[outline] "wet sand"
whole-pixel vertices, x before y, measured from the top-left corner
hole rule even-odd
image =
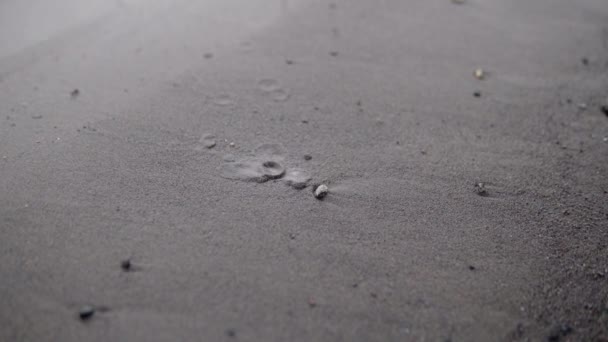
[[[28,28],[28,36],[11,35],[29,10],[45,8],[36,0],[23,4],[8,0],[1,5],[0,38],[0,341],[229,341],[415,341],[608,340],[608,116],[600,109],[608,100],[608,4],[603,0],[468,1],[460,5],[447,1],[400,0],[272,1],[253,0],[175,1],[121,1],[81,7],[67,20],[51,12],[42,29]],[[322,200],[315,199],[312,189],[322,183],[330,189]],[[481,67],[483,78],[473,75]]]

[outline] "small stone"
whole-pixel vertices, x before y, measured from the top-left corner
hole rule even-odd
[[[331,51],[329,54],[331,55],[329,56],[336,57],[339,55],[339,52],[336,51]]]
[[[42,119],[43,116],[40,114],[36,114],[31,116],[33,120],[34,119]]]
[[[287,65],[293,65],[295,62],[294,61],[290,59],[286,59],[285,62]]]
[[[210,59],[214,57],[214,54],[212,53],[206,53],[202,56],[206,59]]]
[[[479,79],[477,80],[481,80],[485,79],[486,75],[486,73],[483,69],[479,68],[475,70],[474,73],[475,78]]]
[[[205,148],[210,149],[216,146],[216,143],[215,136],[210,134],[204,134],[199,141]]]
[[[80,93],[79,89],[74,89],[70,94],[71,97],[74,98],[78,97]]]
[[[564,337],[570,334],[573,330],[569,325],[565,324],[561,324],[553,327],[550,331],[547,337],[547,340],[553,342],[560,341],[562,337]]]
[[[460,5],[465,3],[465,0],[453,0],[451,1],[453,4],[457,4]]]
[[[321,184],[314,189],[314,195],[318,200],[322,200],[325,196],[326,197],[329,192],[329,188],[326,185],[322,184]]]
[[[121,268],[124,269],[122,270],[127,272],[131,270],[132,270],[132,264],[130,260],[131,259],[126,259],[122,261],[121,262]]]
[[[585,57],[584,56],[581,60],[582,64],[586,66],[589,65],[589,59]]]
[[[477,183],[475,186],[475,190],[478,196],[486,197],[489,195],[484,183]]]
[[[90,319],[94,316],[95,312],[95,308],[91,306],[88,305],[84,305],[79,311],[79,316],[80,320],[85,321],[86,321]]]
[[[307,154],[303,156],[304,160],[309,161],[312,159],[312,156]]]
[[[469,270],[473,271],[477,268],[475,266],[471,265],[468,266]]]
[[[476,91],[473,93],[474,97],[478,97],[477,98],[481,97],[481,93],[480,91]]]
[[[308,304],[310,308],[314,308],[318,305],[317,304],[316,300],[312,297],[311,296],[308,300]]]
[[[607,117],[608,115],[608,105],[604,105],[600,107],[600,109]]]
[[[236,335],[236,330],[232,329],[227,329],[226,331],[226,335],[229,337],[235,337]]]
[[[582,110],[586,110],[587,108],[587,104],[585,103],[579,103],[578,106],[579,109]]]
[[[231,147],[235,147],[235,143],[234,142],[230,142],[229,145]]]

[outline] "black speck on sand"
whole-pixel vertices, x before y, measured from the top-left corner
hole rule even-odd
[[[459,6],[449,1],[407,0],[228,0],[74,1],[0,1],[0,186],[0,341],[469,341],[540,340],[605,341],[608,337],[608,142],[608,119],[600,110],[578,111],[576,102],[599,110],[608,95],[608,3],[604,0],[470,0]],[[311,173],[311,184],[327,183],[330,190],[324,201],[317,201],[309,190],[297,191],[277,179],[261,184],[222,178],[221,170],[226,161],[246,158],[259,144],[282,144],[284,165]],[[75,313],[90,302],[109,308],[83,325]],[[125,255],[137,259],[139,272],[123,272],[118,266]],[[276,79],[277,89],[265,93],[256,86],[260,79]],[[216,136],[216,148],[201,148],[200,137],[207,132]],[[483,82],[471,75],[477,67],[489,71]],[[74,102],[66,94],[76,88],[87,91]],[[474,187],[482,182],[489,196],[479,196]],[[213,99],[227,94],[232,102],[219,105]],[[211,50],[213,63],[200,58]],[[580,56],[593,62],[583,66]],[[327,52],[340,51],[337,59]],[[478,90],[484,98],[470,96]],[[298,61],[289,67],[286,58]]]

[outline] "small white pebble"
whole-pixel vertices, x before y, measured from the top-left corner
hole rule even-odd
[[[314,192],[314,196],[318,199],[322,199],[328,194],[329,190],[329,189],[326,185],[322,184],[316,188]]]
[[[228,145],[231,147],[235,147],[235,143],[233,142],[232,142]]]
[[[485,71],[483,69],[479,68],[474,71],[474,75],[477,79],[482,80],[485,78]]]

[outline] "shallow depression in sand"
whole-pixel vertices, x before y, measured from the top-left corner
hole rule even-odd
[[[285,173],[285,168],[279,161],[255,157],[250,157],[226,163],[223,168],[222,175],[225,178],[262,183],[274,179],[281,178]]]

